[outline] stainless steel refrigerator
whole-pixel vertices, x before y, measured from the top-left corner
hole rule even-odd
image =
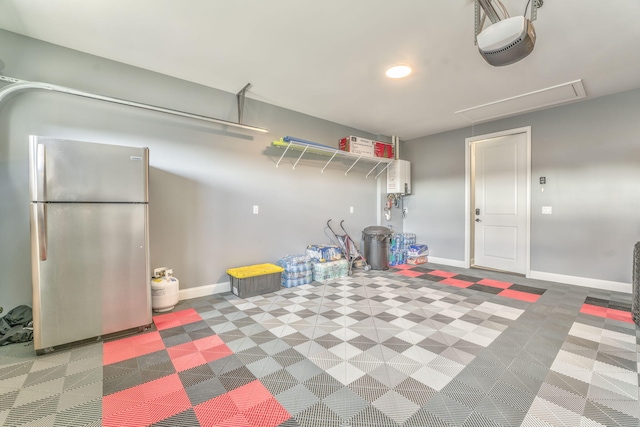
[[[70,344],[97,340],[117,333],[142,329],[151,323],[151,308],[148,227],[148,149],[65,140],[30,135],[30,208],[34,333],[34,346],[37,353],[42,354]]]

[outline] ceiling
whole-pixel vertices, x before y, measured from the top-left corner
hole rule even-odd
[[[467,126],[471,122],[455,112],[582,78],[587,99],[640,87],[640,2],[636,0],[597,1],[589,0],[545,0],[534,22],[538,39],[534,51],[520,62],[504,67],[492,67],[483,60],[474,44],[474,0],[334,0],[310,1],[294,0],[83,0],[0,0],[0,28],[45,41],[237,94],[249,82],[248,97],[381,135],[396,135],[405,140]],[[390,80],[384,76],[385,68],[399,62],[412,64],[416,72],[404,80]],[[527,0],[502,0],[511,16],[523,14]]]

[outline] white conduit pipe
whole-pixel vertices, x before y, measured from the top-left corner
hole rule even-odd
[[[96,94],[77,90],[62,86],[39,82],[30,82],[0,75],[0,81],[7,81],[13,83],[0,89],[0,106],[8,95],[15,92],[20,92],[24,90],[39,89],[48,90],[112,103],[174,115],[234,127],[265,133],[269,133],[267,129],[242,124],[209,117],[151,105]]]
[[[392,143],[394,150],[394,159],[399,159],[400,157],[400,141],[399,137],[394,135],[393,137],[392,135]]]

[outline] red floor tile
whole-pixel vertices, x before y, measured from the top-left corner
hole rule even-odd
[[[176,370],[179,372],[231,355],[232,351],[224,343],[218,336],[210,336],[168,348],[167,351]]]
[[[202,320],[201,316],[192,308],[190,309],[182,310],[177,312],[158,315],[153,317],[153,320],[156,326],[157,330],[163,330],[196,322]]]
[[[224,395],[215,398],[194,407],[194,411],[199,421],[202,426],[267,427],[275,427],[292,417],[260,382],[256,380],[244,386],[238,388]]]
[[[216,335],[211,336],[195,340],[193,342],[195,346],[198,350],[204,350],[212,348],[224,344],[224,343],[220,337]]]
[[[618,320],[623,321],[629,323],[634,323],[631,314],[631,312],[628,312],[620,310],[608,308],[606,313],[606,317],[610,319]]]
[[[183,389],[146,403],[150,416],[152,422],[154,423],[170,417],[192,407],[191,402],[185,390]]]
[[[167,352],[172,359],[195,353],[199,351],[194,342],[191,341],[186,343],[181,344],[171,347],[167,348]]]
[[[232,390],[228,394],[236,406],[240,411],[244,411],[261,403],[273,397],[269,391],[257,380],[250,383]]]
[[[535,302],[539,299],[540,295],[532,294],[515,290],[506,289],[497,294],[500,296],[519,300],[529,302]]]
[[[277,401],[275,397],[271,397],[271,398],[251,408],[244,413],[246,418],[249,420],[249,425],[252,427],[276,427],[292,417],[281,404]]]
[[[112,415],[108,416],[103,415],[102,422],[102,427],[139,427],[148,426],[152,423],[151,418],[152,418],[146,405],[141,404],[134,407],[131,407]]]
[[[197,352],[196,353],[192,353],[175,358],[171,359],[173,365],[177,372],[182,372],[191,368],[205,364],[207,362],[204,356],[201,353]]]
[[[230,348],[225,344],[221,344],[221,345],[209,348],[201,351],[201,353],[206,361],[209,362],[223,358],[233,354]]]
[[[599,306],[590,304],[583,304],[580,310],[581,313],[587,314],[610,319],[617,320],[629,323],[634,323],[630,312],[614,309]]]
[[[476,282],[479,284],[493,287],[503,289],[507,289],[510,285],[511,287],[512,283],[504,282],[491,279],[486,279],[486,278]]]
[[[445,284],[453,286],[462,288],[466,288],[472,285],[473,285],[473,283],[448,277],[450,278],[445,279],[438,282],[438,283]]]
[[[607,308],[605,307],[598,306],[589,304],[583,304],[583,305],[580,310],[581,314],[582,313],[598,316],[601,317],[606,317],[607,312]]]
[[[148,425],[172,416],[191,407],[191,403],[177,374],[172,374],[165,377],[103,397],[102,402],[102,420],[103,426],[116,426],[120,427]]]
[[[404,264],[399,264],[401,265],[396,265],[391,268],[393,268],[401,270],[408,270],[413,268],[417,266],[416,265]]]
[[[238,414],[230,418],[226,419],[219,423],[214,425],[216,427],[248,427],[252,426],[251,422],[246,418],[244,414]]]
[[[409,269],[401,269],[396,272],[396,274],[401,275],[407,277],[418,277],[423,275],[426,273],[415,271],[413,271]]]
[[[227,393],[225,394],[194,406],[194,411],[198,420],[202,426],[216,426],[221,425],[225,421],[241,415],[239,410]]]
[[[103,365],[107,365],[151,353],[165,348],[164,344],[160,335],[157,331],[151,332],[117,340],[118,341],[107,342],[103,344]]]

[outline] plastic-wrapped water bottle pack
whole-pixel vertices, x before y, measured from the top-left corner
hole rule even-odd
[[[306,253],[310,258],[312,262],[325,262],[334,261],[338,260],[342,258],[342,253],[340,247],[336,245],[307,245]]]
[[[348,261],[345,259],[339,259],[341,260],[327,262],[323,263],[313,263],[313,280],[324,283],[331,280],[347,276],[348,275],[349,265]]]
[[[287,287],[287,288],[311,283],[313,280],[313,271],[310,257],[305,254],[299,254],[295,255],[289,255],[282,258],[276,262],[277,265],[285,269],[282,275],[282,286]]]
[[[397,233],[392,237],[389,249],[389,266],[394,266],[408,263],[410,258],[428,255],[428,249],[427,245],[421,244],[417,244],[416,233]]]

